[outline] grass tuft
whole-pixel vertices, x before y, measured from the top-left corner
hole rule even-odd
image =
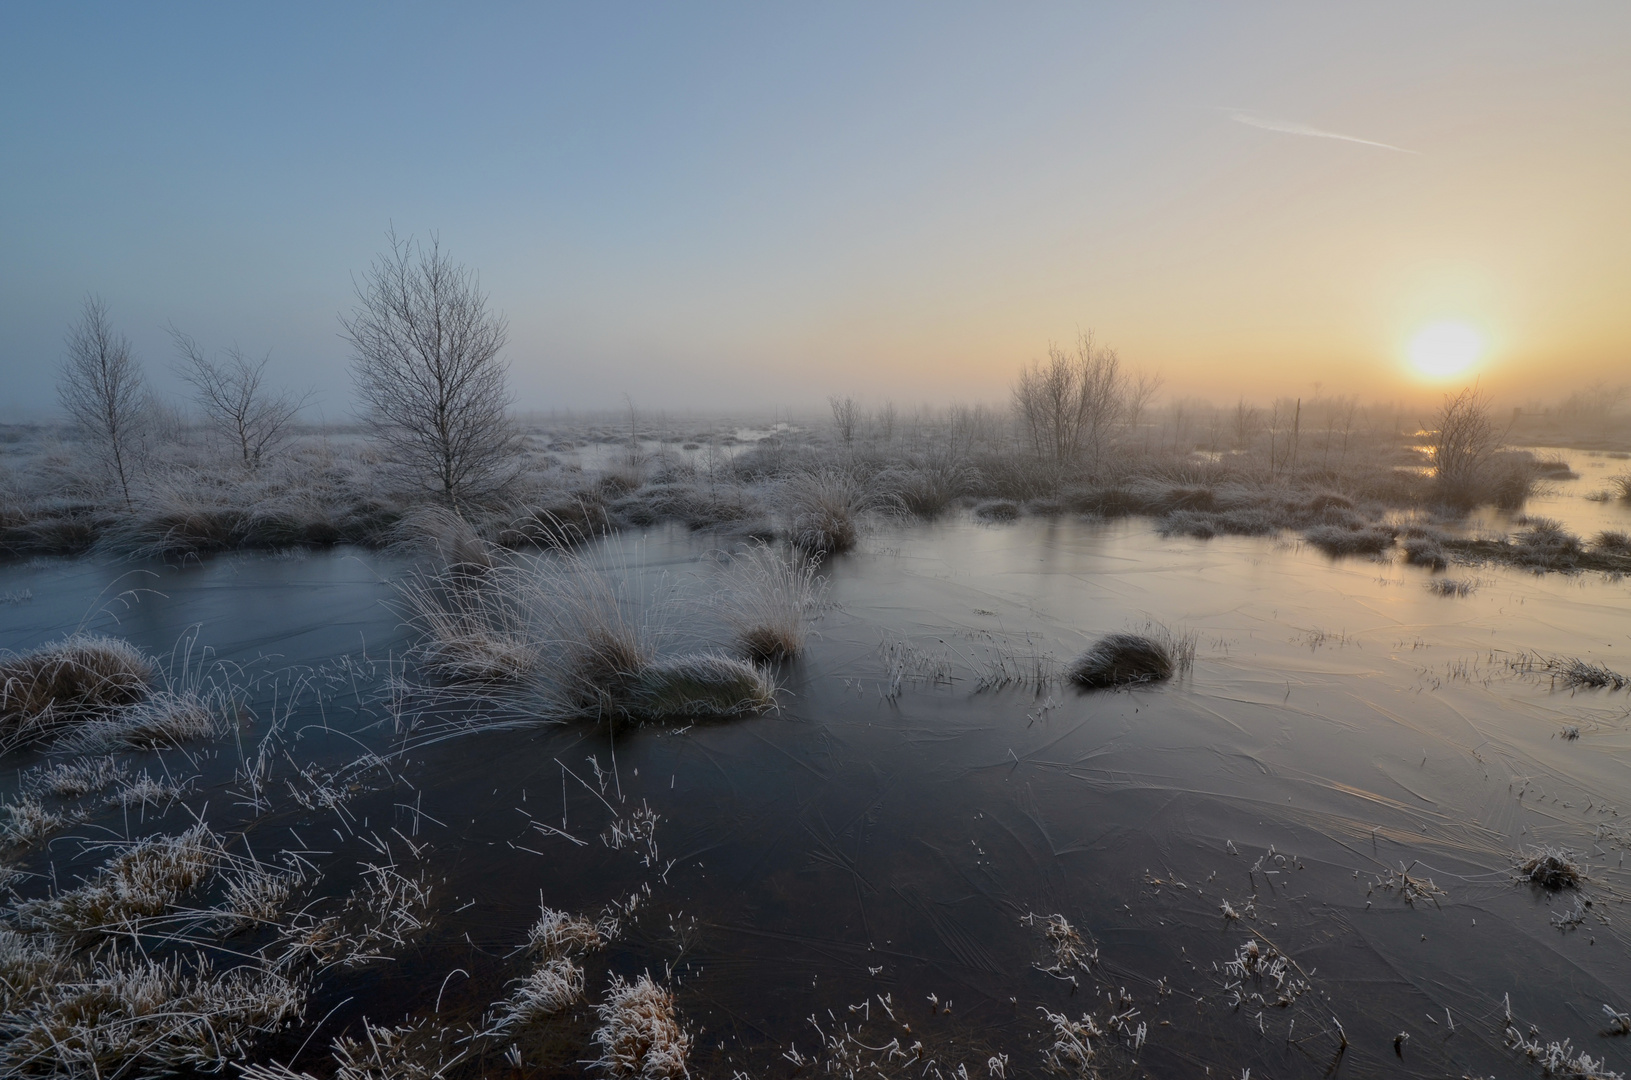
[[[1586,875],[1574,852],[1568,849],[1545,846],[1535,848],[1515,864],[1515,873],[1518,880],[1533,883],[1549,891],[1579,888]]]
[[[721,613],[735,635],[737,645],[748,658],[759,663],[792,659],[804,650],[808,619],[820,607],[826,592],[827,582],[816,574],[818,558],[788,559],[767,544],[757,544],[731,560],[732,578],[719,606]]]
[[[154,663],[137,648],[124,640],[93,634],[78,634],[23,654],[0,654],[0,753],[53,735],[65,728],[107,716],[113,710],[145,700],[157,671]]]
[[[220,840],[203,822],[176,836],[159,835],[144,839],[109,860],[91,880],[77,888],[18,908],[18,923],[23,929],[67,935],[119,934],[132,931],[143,920],[163,915],[178,899],[207,880],[221,856]]]
[[[1102,638],[1068,666],[1067,678],[1086,688],[1109,688],[1168,680],[1175,674],[1187,671],[1193,662],[1195,639],[1193,634],[1174,635],[1163,627],[1151,623],[1144,634],[1116,633]]]
[[[632,982],[626,982],[619,976],[613,975],[603,1003],[596,1008],[602,1024],[593,1035],[601,1056],[593,1063],[610,1076],[621,1078],[639,1077],[643,1080],[673,1080],[686,1075],[691,1038],[675,1017],[672,994],[657,985],[646,973]]]
[[[206,960],[189,967],[179,959],[163,962],[112,950],[84,967],[60,965],[6,1019],[7,1038],[0,1046],[0,1072],[13,1076],[31,1074],[78,1076],[157,1075],[184,1068],[213,1072],[242,1059],[259,1035],[284,1028],[302,1017],[305,994],[299,986],[274,973],[242,968],[216,974]]]
[[[615,703],[619,711],[630,718],[659,722],[675,720],[724,719],[763,713],[775,707],[775,684],[768,676],[750,663],[719,654],[704,653],[659,659],[645,666],[638,674],[626,701]]]

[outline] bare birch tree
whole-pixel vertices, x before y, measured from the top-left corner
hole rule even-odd
[[[1014,388],[1015,407],[1037,456],[1061,465],[1085,456],[1097,466],[1118,423],[1126,419],[1135,400],[1141,411],[1159,384],[1141,377],[1132,387],[1115,351],[1095,344],[1091,331],[1080,335],[1073,354],[1051,343],[1047,360],[1022,370]]]
[[[859,419],[859,405],[852,397],[840,397],[831,394],[829,401],[836,429],[846,448],[852,448]]]
[[[513,402],[508,389],[506,364],[498,357],[508,337],[504,316],[490,310],[476,274],[451,260],[433,235],[428,248],[392,233],[387,233],[391,250],[379,256],[357,287],[357,307],[341,321],[353,351],[353,376],[363,418],[391,458],[419,480],[438,490],[451,506],[494,493],[514,477],[516,437],[506,411]]]
[[[1431,445],[1437,484],[1441,494],[1454,502],[1475,501],[1484,486],[1485,474],[1491,458],[1499,447],[1501,436],[1492,420],[1488,399],[1475,387],[1469,387],[1454,395],[1446,394],[1434,423]]]
[[[254,470],[288,441],[294,420],[310,395],[300,396],[272,390],[262,384],[269,355],[254,363],[235,346],[225,350],[222,359],[210,360],[192,337],[172,325],[168,328],[182,361],[177,368],[177,375],[192,387],[208,421],[239,451],[243,466]]]
[[[89,442],[108,475],[117,483],[127,509],[133,508],[130,486],[139,451],[146,390],[142,371],[132,355],[130,340],[112,328],[106,303],[92,295],[85,300],[82,314],[65,335],[66,357],[59,371],[58,391],[61,404]]]

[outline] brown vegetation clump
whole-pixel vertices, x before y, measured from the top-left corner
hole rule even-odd
[[[0,1044],[0,1072],[13,1076],[32,1074],[70,1076],[156,1075],[189,1068],[212,1072],[242,1058],[257,1038],[301,1019],[305,992],[281,975],[244,967],[217,974],[204,959],[190,966],[178,959],[163,963],[116,950],[105,953],[87,965],[33,957],[33,962],[48,973],[24,991],[6,1017],[6,1040]]]
[[[626,700],[614,704],[632,719],[660,722],[672,720],[723,719],[762,713],[775,707],[775,683],[752,664],[723,655],[703,653],[656,660],[641,670]]]
[[[108,715],[112,710],[139,702],[147,696],[156,671],[152,661],[127,641],[94,634],[79,634],[25,653],[0,655],[0,751],[51,736],[66,727]]]
[[[72,890],[20,907],[17,918],[22,928],[65,935],[112,934],[127,932],[140,921],[162,915],[182,896],[200,885],[211,875],[221,855],[220,839],[202,822],[182,834],[153,836],[141,841],[108,861],[90,881]]]
[[[1574,852],[1567,849],[1543,846],[1532,849],[1531,853],[1517,862],[1515,869],[1518,880],[1530,882],[1550,891],[1578,889],[1585,875]]]
[[[1395,535],[1393,530],[1383,527],[1351,528],[1340,525],[1317,525],[1305,531],[1304,539],[1332,556],[1356,554],[1378,554],[1394,544]]]
[[[795,545],[814,555],[836,554],[851,550],[857,544],[861,520],[871,513],[899,509],[899,499],[872,491],[851,472],[831,467],[793,474],[786,483],[782,492],[790,523],[789,535]]]
[[[614,974],[603,1003],[596,1008],[602,1023],[593,1036],[602,1054],[595,1064],[611,1077],[647,1080],[675,1080],[686,1075],[691,1038],[675,1017],[672,994],[660,987],[646,974],[629,983]]]
[[[1117,633],[1104,637],[1071,663],[1067,671],[1068,678],[1079,685],[1093,689],[1118,687],[1166,680],[1189,667],[1193,660],[1194,644],[1192,637],[1158,633],[1148,635]]]

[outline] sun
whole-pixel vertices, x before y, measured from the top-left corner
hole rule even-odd
[[[1465,323],[1456,321],[1438,321],[1424,327],[1409,341],[1408,352],[1411,362],[1421,375],[1431,378],[1445,378],[1463,373],[1474,366],[1484,352],[1485,344],[1483,337],[1472,327]]]

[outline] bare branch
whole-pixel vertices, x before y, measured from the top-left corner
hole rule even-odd
[[[235,346],[225,350],[224,360],[210,361],[194,339],[171,324],[168,328],[182,361],[176,367],[177,375],[192,386],[209,422],[238,449],[243,466],[254,470],[288,441],[294,419],[310,397],[310,393],[298,397],[288,392],[273,392],[263,387],[264,374],[270,354],[253,363]]]

